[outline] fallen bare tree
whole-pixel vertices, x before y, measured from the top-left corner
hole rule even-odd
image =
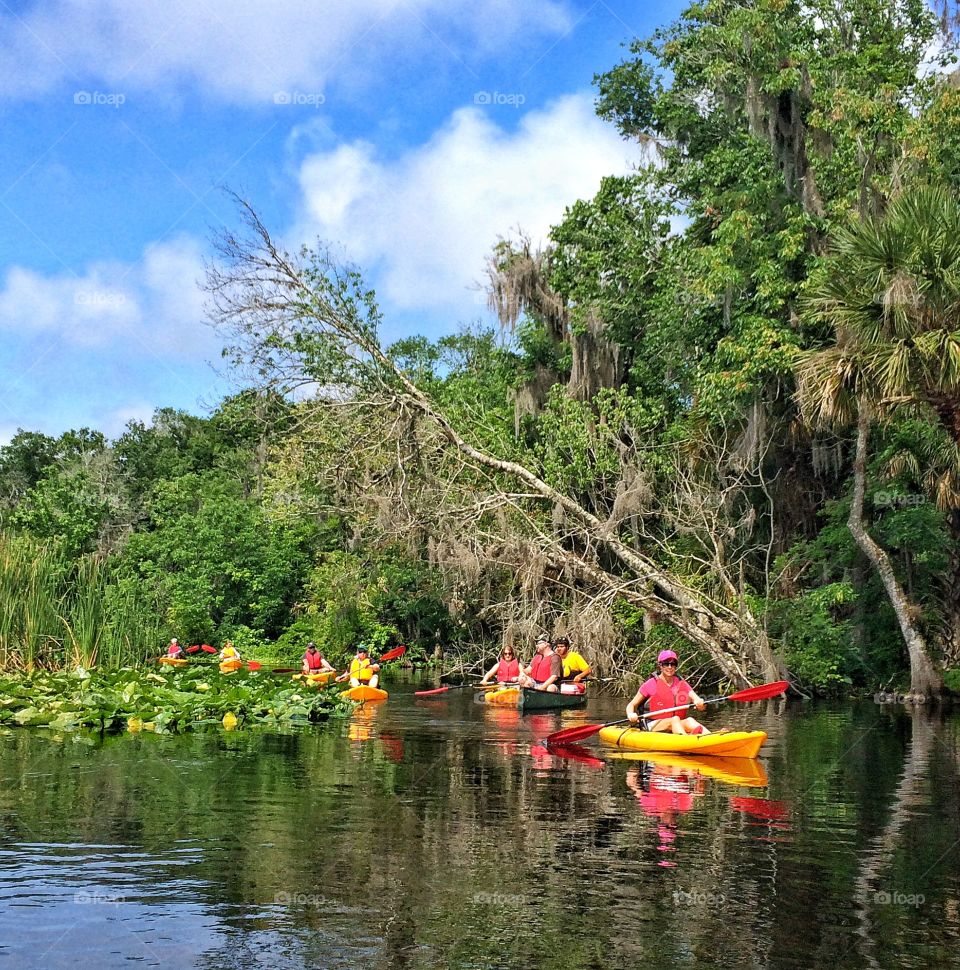
[[[554,581],[580,585],[594,597],[621,597],[674,628],[709,656],[723,678],[738,686],[784,674],[755,615],[747,608],[742,581],[726,572],[731,561],[720,546],[719,520],[736,512],[730,496],[747,485],[741,472],[726,471],[730,495],[711,505],[701,497],[676,503],[672,533],[687,533],[688,574],[663,566],[659,559],[671,547],[670,534],[641,525],[647,517],[636,486],[643,467],[628,447],[621,460],[621,502],[616,514],[602,514],[578,497],[550,483],[518,443],[497,454],[498,435],[488,432],[481,414],[458,422],[382,347],[378,338],[380,315],[373,296],[355,270],[344,270],[326,256],[305,250],[295,257],[278,248],[251,206],[241,202],[246,234],[224,234],[218,244],[220,262],[207,268],[212,322],[233,341],[225,353],[254,381],[288,394],[312,387],[315,399],[304,408],[305,431],[323,429],[325,458],[314,465],[327,468],[332,500],[365,501],[370,518],[407,535],[434,539],[436,550],[452,536],[457,538],[461,565],[464,547],[484,563],[499,563],[504,570],[550,571]],[[674,499],[694,489],[696,474],[678,476]]]

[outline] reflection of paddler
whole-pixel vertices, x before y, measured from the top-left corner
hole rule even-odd
[[[657,832],[659,839],[658,850],[662,852],[674,852],[680,814],[693,810],[695,797],[703,793],[703,782],[694,771],[688,772],[681,768],[657,765],[643,762],[626,774],[626,784],[636,795],[644,814],[659,821]],[[658,865],[673,867],[674,863],[663,860]]]
[[[348,729],[348,738],[352,741],[364,742],[370,740],[372,736],[372,723],[377,711],[377,705],[369,706],[363,705],[356,709],[350,717]]]
[[[356,656],[351,663],[348,671],[335,679],[339,682],[349,678],[352,688],[363,684],[373,687],[378,687],[378,672],[380,668],[379,664],[371,662],[367,654],[367,647],[361,643],[357,648]]]

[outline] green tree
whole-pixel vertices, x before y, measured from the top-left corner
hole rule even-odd
[[[928,420],[940,430],[940,438],[921,479],[947,518],[955,549],[946,581],[946,634],[933,637],[943,656],[955,660],[960,642],[960,610],[956,596],[960,585],[960,299],[960,198],[943,186],[919,186],[896,197],[883,217],[860,218],[836,233],[833,254],[810,284],[809,311],[814,320],[833,328],[833,344],[801,356],[797,369],[800,401],[809,420],[818,425],[857,426],[854,496],[848,524],[857,542],[881,576],[906,642],[910,658],[912,690],[920,694],[939,693],[944,689],[910,600],[888,554],[868,533],[864,510],[868,451],[873,421],[888,422],[903,411]]]

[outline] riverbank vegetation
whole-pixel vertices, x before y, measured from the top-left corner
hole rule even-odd
[[[102,733],[145,730],[160,733],[195,731],[208,727],[270,726],[315,723],[327,719],[332,713],[352,709],[353,703],[342,700],[339,690],[308,686],[287,676],[239,671],[223,676],[214,662],[182,669],[161,668],[146,674],[142,669],[46,671],[26,675],[0,676],[0,725],[42,727],[58,730],[87,728]]]
[[[645,668],[663,645],[678,646],[693,667],[736,687],[786,674],[819,691],[898,684],[928,697],[960,684],[960,101],[951,40],[922,0],[708,1],[629,49],[629,57],[597,77],[597,112],[647,153],[636,174],[605,179],[593,199],[571,201],[542,252],[523,237],[501,240],[489,257],[489,297],[501,330],[468,325],[436,342],[413,336],[385,347],[379,306],[357,270],[334,263],[322,248],[287,255],[248,204],[238,200],[243,227],[223,233],[206,285],[228,357],[252,386],[204,419],[164,410],[111,443],[87,429],[54,438],[22,431],[0,453],[0,594],[11,607],[0,631],[0,664],[26,668],[140,660],[167,637],[238,644],[298,656],[309,638],[340,662],[356,642],[416,644],[422,658],[439,646],[474,656],[506,640],[522,649],[540,628],[570,635],[603,675]],[[13,607],[28,574],[38,590]]]

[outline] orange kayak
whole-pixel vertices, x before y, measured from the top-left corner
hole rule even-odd
[[[160,657],[158,662],[163,665],[178,667],[184,666],[188,664],[188,659],[184,658],[168,657]]]
[[[359,702],[378,701],[386,700],[388,696],[388,692],[365,684],[347,689],[343,692],[343,696],[351,700]]]

